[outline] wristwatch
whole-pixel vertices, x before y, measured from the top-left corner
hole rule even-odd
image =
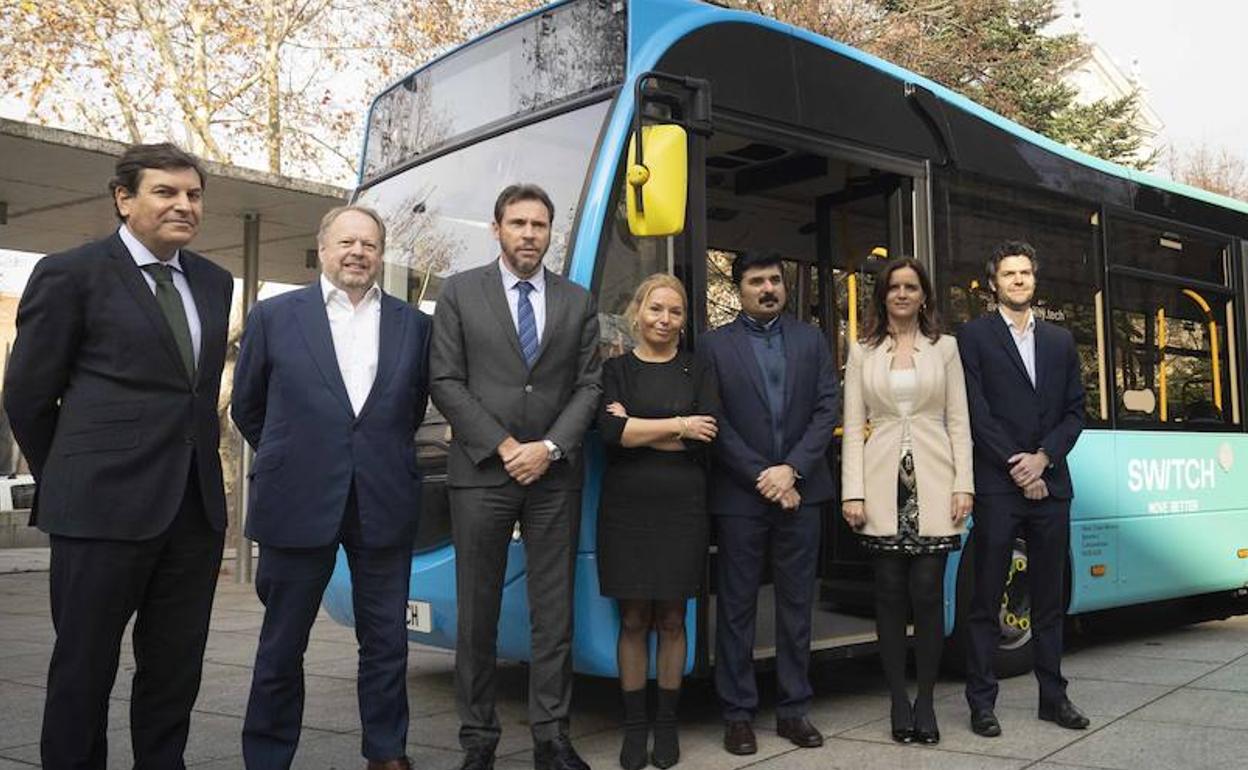
[[[545,439],[543,442],[547,449],[549,454],[549,458],[552,462],[563,459],[564,454],[561,448],[550,439]]]

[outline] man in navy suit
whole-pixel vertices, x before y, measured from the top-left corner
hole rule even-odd
[[[811,748],[823,745],[822,735],[805,718],[813,694],[808,677],[811,616],[820,533],[820,505],[835,497],[835,486],[825,454],[840,413],[839,393],[833,361],[822,332],[783,313],[786,297],[781,258],[776,254],[743,252],[733,261],[732,278],[739,291],[742,312],[735,321],[702,337],[701,351],[719,376],[721,409],[709,495],[717,533],[716,687],[724,710],[726,751],[740,755],[756,753],[757,745],[751,723],[759,705],[753,661],[757,597],[769,552],[776,599],[777,732],[799,747]]]
[[[135,665],[130,703],[130,726],[135,768],[180,768],[198,688],[226,523],[217,408],[233,283],[230,273],[187,249],[200,224],[206,178],[195,157],[170,144],[131,145],[118,160],[110,188],[120,226],[111,236],[38,261],[17,309],[17,335],[7,369],[3,400],[16,438],[39,486],[31,520],[51,536],[50,599],[56,639],[49,668],[41,747],[42,766],[48,769],[106,767],[109,698],[117,671],[121,639],[132,616]]]
[[[1020,534],[1027,542],[1032,634],[1039,691],[1039,718],[1070,729],[1086,729],[1089,720],[1066,698],[1066,680],[1060,675],[1065,570],[1069,535],[1069,513],[1073,490],[1066,458],[1083,428],[1084,392],[1074,339],[1067,330],[1036,318],[1032,310],[1038,264],[1033,246],[1021,241],[1005,241],[994,249],[985,271],[999,309],[964,324],[957,336],[965,373],[973,439],[976,494],[973,535],[974,589],[969,618],[967,694],[973,732],[990,738],[1002,734],[994,709],[998,688],[992,665],[998,644],[1000,603],[1015,538]]]
[[[411,767],[405,755],[408,718],[406,687],[407,639],[405,619],[412,543],[419,514],[420,484],[414,438],[427,404],[427,362],[431,318],[382,291],[376,282],[385,246],[385,227],[377,213],[363,206],[341,206],[324,215],[318,236],[322,275],[316,284],[259,303],[249,317],[236,370],[231,413],[245,439],[255,448],[246,534],[261,545],[256,587],[265,610],[243,734],[244,759],[248,768],[289,768],[299,739],[304,695],[302,656],[340,545],[344,547],[351,572],[356,635],[360,650],[358,688],[365,756],[370,770],[400,770]]]

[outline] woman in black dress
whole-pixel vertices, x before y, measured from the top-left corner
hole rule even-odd
[[[658,692],[653,751],[648,759],[658,768],[668,768],[679,760],[676,712],[686,655],[685,617],[687,600],[696,595],[704,575],[709,529],[705,504],[707,448],[717,433],[714,411],[718,393],[712,374],[678,346],[688,307],[682,282],[665,273],[647,277],[636,291],[628,310],[636,342],[634,350],[605,362],[603,378],[604,397],[598,424],[608,451],[599,512],[597,550],[601,593],[618,600],[621,617],[617,654],[624,705],[624,738],[619,763],[627,770],[645,767],[649,727],[646,708],[649,632],[658,630],[657,668]]]

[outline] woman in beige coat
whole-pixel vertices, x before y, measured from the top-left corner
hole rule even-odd
[[[955,339],[941,333],[930,303],[931,283],[921,263],[902,257],[889,262],[876,277],[867,331],[861,344],[851,344],[844,380],[844,435],[842,465],[843,517],[862,537],[863,546],[874,552],[877,627],[881,660],[892,698],[891,721],[893,739],[899,742],[937,743],[940,739],[933,706],[933,691],[943,644],[943,580],[948,552],[958,549],[973,500],[972,449],[964,379]],[[918,697],[911,706],[905,683],[906,621],[913,610]]]

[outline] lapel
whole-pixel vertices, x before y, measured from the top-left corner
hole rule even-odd
[[[799,322],[782,313],[776,321],[781,326],[782,342],[784,348],[786,364],[785,383],[785,412],[793,404],[797,386],[797,372],[800,358],[796,343],[796,335],[795,326]]]
[[[167,355],[168,363],[180,373],[183,380],[189,383],[189,379],[170,326],[156,301],[154,294],[147,284],[132,256],[118,234],[114,233],[109,242],[111,255],[114,260],[114,267],[118,276],[131,295],[136,304],[152,326],[160,345]]]
[[[300,291],[295,299],[296,324],[308,348],[314,363],[333,392],[349,415],[355,417],[338,365],[319,279]]]
[[[929,394],[933,390],[937,367],[941,364],[939,355],[930,339],[920,333],[915,338],[914,361],[916,387],[912,407],[913,413],[917,413]]]
[[[1035,389],[1019,353],[1012,333],[999,311],[994,311],[989,321],[989,326],[1005,350],[1007,356],[1021,375],[1027,386]],[[1039,357],[1039,347],[1037,343],[1037,362]],[[1040,325],[1037,321],[1037,330]],[[1034,336],[1038,337],[1038,333]]]
[[[514,352],[521,364],[525,364],[518,337],[518,333],[511,315],[508,302],[504,292],[500,269],[497,260],[486,266],[481,273],[481,288],[486,304],[494,314],[497,322],[503,331],[503,336],[509,341]]]
[[[356,421],[363,420],[383,392],[397,365],[406,331],[404,303],[382,291],[380,298],[379,339],[378,362],[373,385]]]
[[[750,339],[743,322],[738,317],[727,328],[727,332],[731,335],[732,343],[730,347],[737,355],[740,365],[747,375],[754,387],[760,401],[764,406],[768,403],[765,386],[761,370],[755,357]]]
[[[891,412],[896,412],[896,406],[893,398],[889,376],[893,359],[892,340],[887,337],[880,345],[873,347],[862,345],[863,359],[864,390],[865,394],[873,394],[876,399]],[[871,395],[866,397],[870,401]]]
[[[215,362],[207,359],[213,354],[208,341],[224,337],[222,326],[228,322],[228,308],[224,315],[216,310],[215,299],[209,291],[208,283],[198,256],[183,250],[180,256],[180,261],[194,300],[201,330],[201,341],[199,357],[196,363],[195,378],[197,383],[202,373],[207,367],[211,372],[215,367]]]
[[[1035,351],[1036,389],[1037,393],[1044,393],[1043,387],[1046,379],[1046,373],[1051,367],[1046,364],[1045,355],[1050,351],[1050,344],[1049,329],[1046,323],[1037,318],[1034,331]]]
[[[562,327],[567,311],[568,298],[563,283],[563,278],[544,268],[545,274],[545,289],[544,293],[546,306],[545,321],[537,356],[532,366],[535,370],[549,346],[548,343],[554,330]]]

